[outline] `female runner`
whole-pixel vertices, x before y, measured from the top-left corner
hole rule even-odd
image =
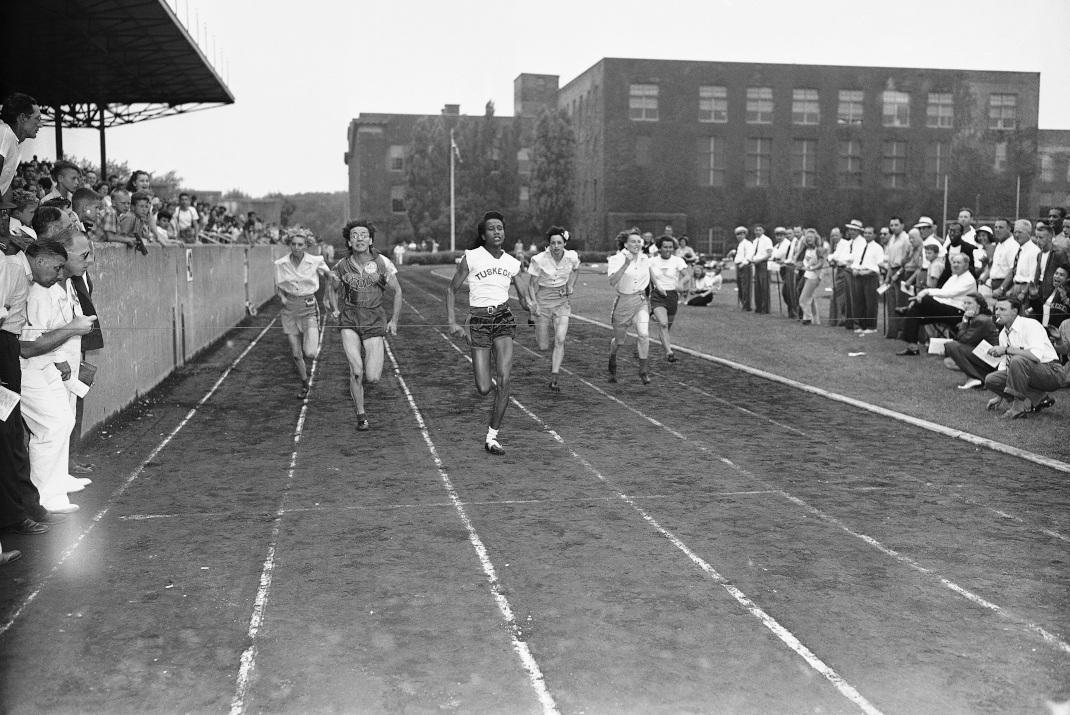
[[[536,318],[536,333],[539,349],[545,351],[550,347],[550,326],[553,325],[554,339],[551,360],[550,391],[560,391],[558,376],[562,360],[571,311],[569,297],[574,291],[580,263],[578,252],[564,248],[569,237],[567,230],[554,225],[547,233],[548,246],[544,251],[532,257],[528,270],[530,278],[528,286],[528,303]]]

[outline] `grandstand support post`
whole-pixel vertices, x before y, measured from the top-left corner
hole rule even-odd
[[[99,127],[100,163],[100,177],[101,181],[107,181],[106,150],[105,115],[105,108],[103,104],[98,104],[100,122]]]
[[[945,173],[944,177],[943,198],[943,211],[941,219],[941,231],[946,233],[946,226],[948,219],[948,191],[949,187],[948,174]]]
[[[55,126],[56,159],[60,160],[64,159],[62,128],[62,108],[58,105],[54,106]]]
[[[455,222],[455,169],[454,169],[456,150],[456,146],[453,129],[451,127],[450,132],[450,235],[450,252],[456,251]]]
[[[1021,185],[1021,178],[1020,173],[1017,177],[1016,186],[1016,198],[1015,217],[1016,221],[1020,214]]]

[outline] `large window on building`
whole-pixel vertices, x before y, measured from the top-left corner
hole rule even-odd
[[[931,142],[926,147],[925,152],[924,186],[931,189],[943,189],[945,178],[948,174],[950,166],[950,142]]]
[[[403,185],[396,185],[391,187],[391,211],[395,213],[406,213],[406,208],[405,203],[406,187]]]
[[[994,147],[994,160],[993,167],[995,171],[999,172],[1006,171],[1008,164],[1008,143],[1004,141],[1005,142],[997,142]]]
[[[745,176],[745,185],[749,187],[769,187],[771,171],[771,148],[772,142],[771,138],[760,137],[746,139]]]
[[[708,187],[723,187],[725,183],[725,168],[726,162],[725,145],[725,139],[721,137],[701,137],[697,140],[698,174],[698,185]]]
[[[840,90],[838,98],[837,123],[843,125],[861,125],[863,121],[863,110],[864,92],[861,90]]]
[[[1013,130],[1017,128],[1017,94],[997,93],[989,95],[989,129],[1000,130]]]
[[[390,145],[388,152],[388,159],[387,166],[388,170],[398,172],[404,171],[405,167],[405,146],[401,145]]]
[[[794,89],[792,103],[792,122],[797,125],[816,125],[820,123],[819,93],[817,89]]]
[[[929,93],[926,114],[926,126],[930,128],[952,128],[954,119],[953,104],[953,95],[950,93]]]
[[[773,97],[772,88],[764,87],[752,87],[747,89],[746,110],[746,123],[751,124],[771,124],[773,120]]]
[[[792,186],[799,188],[816,188],[816,153],[817,141],[813,139],[795,139],[793,142],[791,160]]]
[[[728,110],[727,89],[723,86],[699,86],[699,121],[713,123],[728,123]]]
[[[891,90],[887,90],[882,93],[882,124],[886,127],[910,127],[910,97],[908,93]]]
[[[1053,157],[1048,154],[1040,154],[1040,182],[1050,183],[1054,181],[1055,177],[1055,162]]]
[[[862,149],[860,140],[840,140],[838,148],[838,176],[837,183],[840,188],[856,189],[862,187]]]
[[[636,121],[658,121],[659,117],[658,102],[658,84],[631,84],[629,98],[629,119]]]
[[[906,187],[907,179],[907,145],[905,141],[888,140],[883,142],[882,167],[883,184],[886,188],[901,189]]]

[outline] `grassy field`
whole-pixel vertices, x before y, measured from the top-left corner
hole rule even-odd
[[[681,307],[672,332],[674,343],[853,398],[1061,460],[1070,462],[1070,444],[1066,439],[1070,396],[1056,395],[1057,404],[1046,412],[1024,420],[1004,421],[984,408],[991,394],[986,391],[960,391],[955,388],[965,380],[963,373],[946,369],[938,356],[900,357],[894,354],[905,346],[902,342],[883,338],[883,317],[878,333],[858,337],[849,330],[824,326],[805,326],[786,317],[786,308],[778,314],[778,297],[771,295],[772,314],[764,315],[742,312],[738,307],[734,283],[728,283],[709,307]],[[604,274],[605,266],[585,265],[573,302],[574,313],[607,323],[613,295]],[[830,292],[819,288],[819,305],[823,322],[827,318]],[[794,415],[786,408],[784,418],[805,420],[806,415]],[[651,356],[659,360],[663,355],[660,346],[652,348]],[[910,460],[911,455],[896,455],[899,459]]]

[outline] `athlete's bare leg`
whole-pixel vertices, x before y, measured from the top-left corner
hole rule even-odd
[[[362,384],[365,368],[361,353],[361,341],[356,331],[349,329],[342,329],[340,332],[343,346],[350,369],[349,374],[349,383],[350,393],[356,409],[358,422],[358,429],[367,429],[367,421],[365,413],[363,384]]]

